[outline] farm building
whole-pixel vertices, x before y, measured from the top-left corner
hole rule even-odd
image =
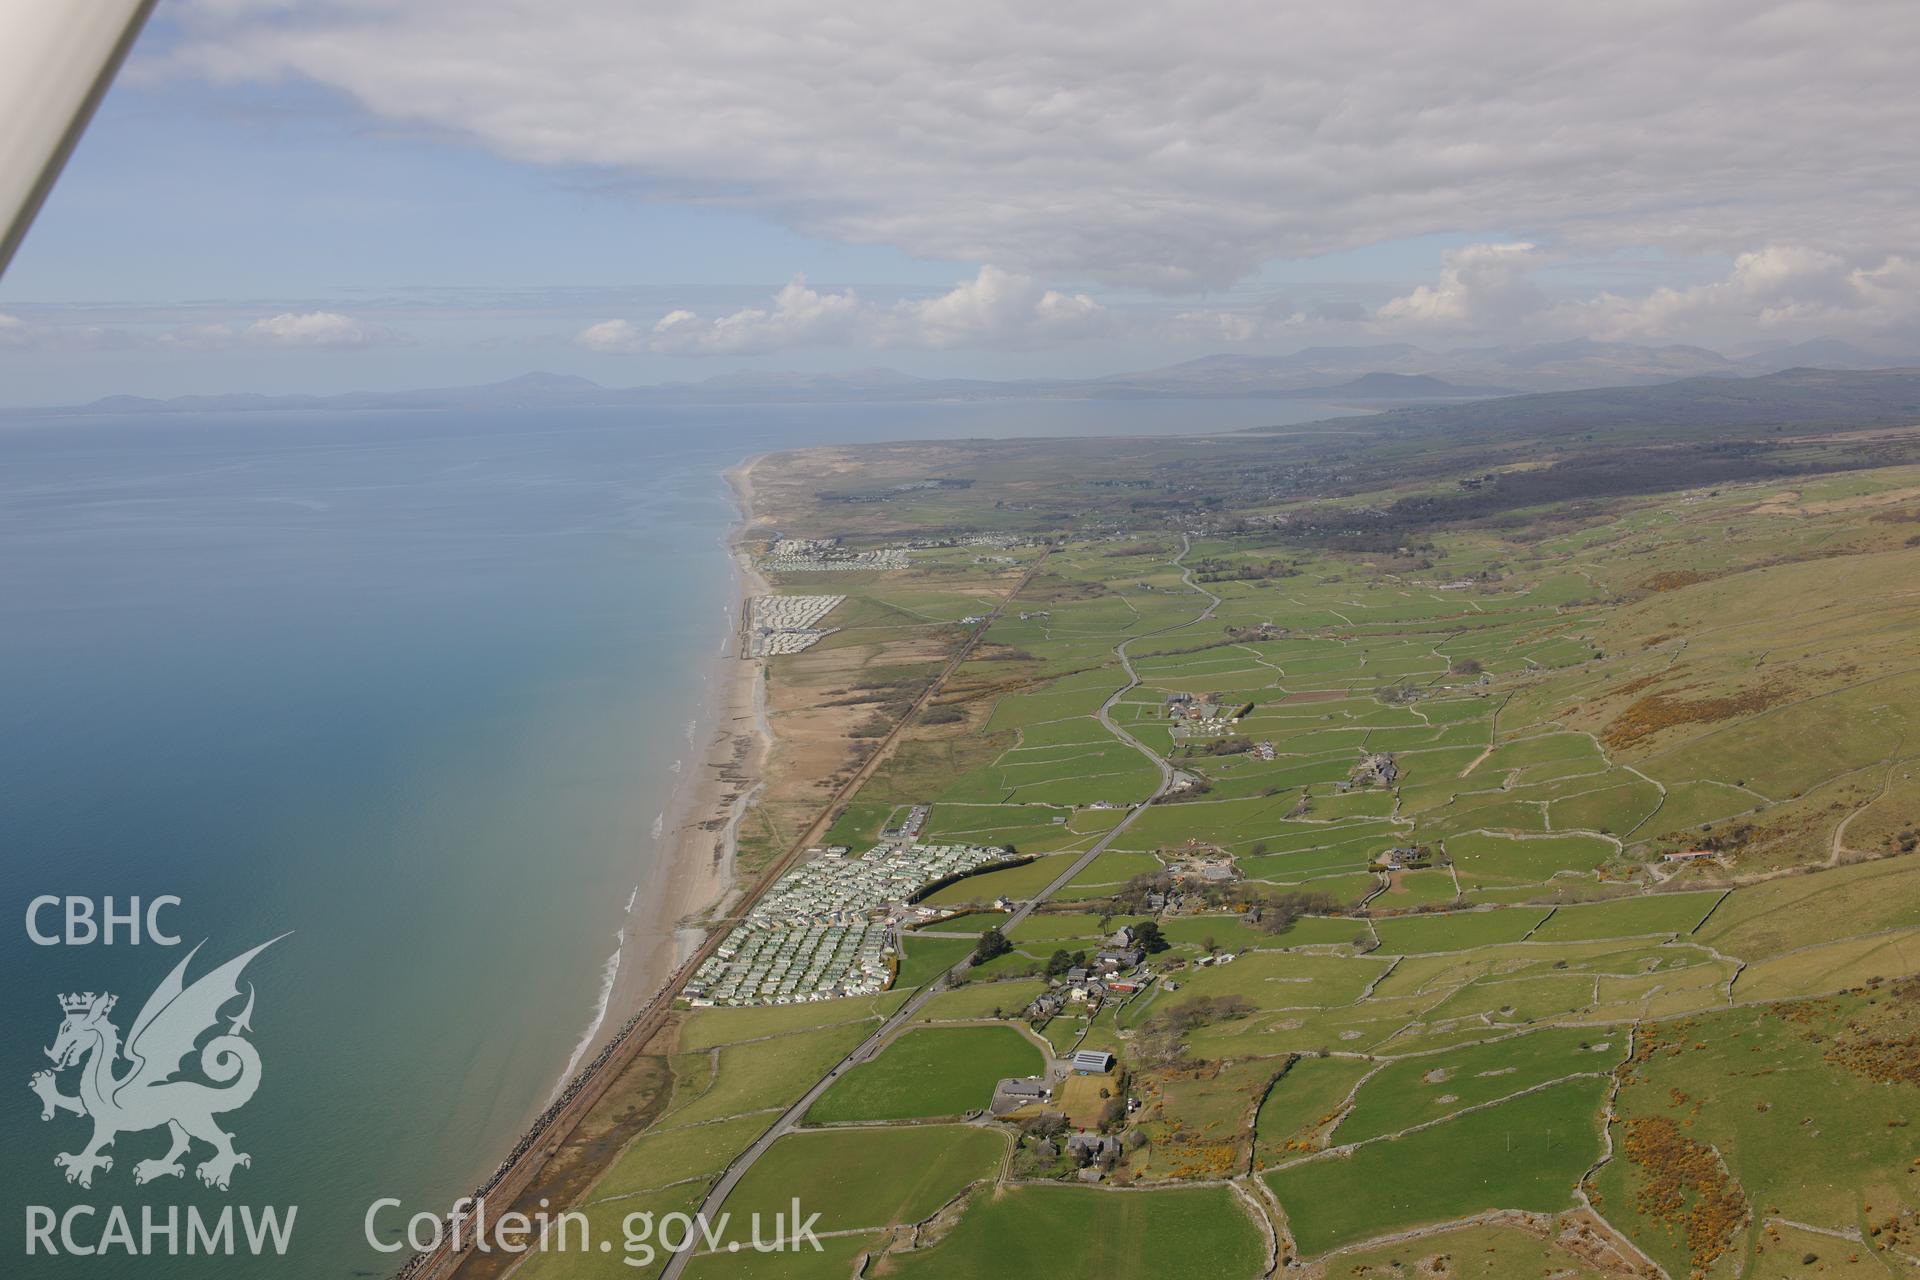
[[[1423,846],[1398,846],[1389,849],[1379,857],[1379,863],[1385,870],[1392,871],[1419,868],[1429,865],[1431,858],[1430,850]]]
[[[1120,1145],[1116,1139],[1096,1133],[1075,1133],[1068,1138],[1066,1148],[1069,1156],[1083,1163],[1116,1158],[1120,1153]]]
[[[1669,863],[1683,863],[1710,860],[1718,860],[1719,856],[1714,850],[1694,849],[1675,852],[1669,852],[1662,855],[1662,861]]]
[[[1389,753],[1373,753],[1364,756],[1353,775],[1353,781],[1361,785],[1393,786],[1397,780],[1399,771],[1393,755]]]
[[[1081,1074],[1105,1074],[1113,1069],[1116,1059],[1111,1052],[1100,1050],[1078,1050],[1072,1055],[1071,1064],[1074,1071]]]
[[[1053,1090],[1042,1077],[1001,1079],[997,1084],[989,1108],[991,1115],[1002,1116],[1026,1107],[1050,1101]]]

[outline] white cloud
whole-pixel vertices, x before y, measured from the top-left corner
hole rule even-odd
[[[1376,316],[1380,328],[1391,330],[1504,330],[1547,305],[1547,298],[1531,279],[1531,270],[1546,260],[1532,243],[1479,244],[1445,252],[1438,284],[1422,285],[1380,307]]]
[[[245,322],[212,321],[160,326],[129,326],[31,320],[0,313],[0,350],[51,352],[121,350],[145,347],[179,351],[216,352],[247,348],[280,348],[326,350],[347,350],[381,346],[410,345],[411,337],[334,311],[285,312]]]
[[[1085,293],[1066,294],[1042,287],[1029,277],[984,265],[972,279],[935,298],[899,304],[882,327],[882,345],[942,348],[1048,344],[1094,336],[1106,326],[1109,313]]]
[[[798,276],[775,295],[771,308],[745,308],[706,322],[688,310],[674,310],[656,322],[647,338],[649,349],[668,354],[693,355],[753,355],[807,345],[839,345],[849,340],[860,322],[861,302],[851,290],[841,293],[822,293],[807,286]]]
[[[282,313],[253,321],[240,335],[244,342],[265,346],[329,349],[349,349],[393,345],[402,341],[401,336],[383,327],[369,324],[338,312],[315,311],[303,313]]]
[[[1871,335],[1920,324],[1920,260],[1893,254],[1865,263],[1805,246],[1777,245],[1737,256],[1727,279],[1682,289],[1660,287],[1640,299],[1607,294],[1557,310],[1556,323],[1607,339],[1641,341],[1717,341],[1729,335],[1794,337]]]
[[[575,335],[575,343],[587,350],[603,354],[631,354],[647,351],[647,335],[644,331],[625,319],[610,319],[590,326]],[[676,311],[662,321],[694,314]]]
[[[1115,6],[1105,0],[939,4],[876,0],[723,0],[663,7],[612,0],[414,0],[404,5],[322,0],[300,6],[204,0],[178,12],[186,32],[170,63],[225,81],[300,75],[347,92],[378,117],[448,132],[525,163],[603,168],[653,198],[727,203],[831,240],[891,245],[931,260],[994,262],[1020,274],[1182,290],[1234,281],[1265,261],[1437,232],[1477,232],[1581,251],[1634,246],[1730,254],[1773,242],[1815,244],[1844,255],[1916,251],[1920,98],[1912,89],[1911,51],[1920,44],[1920,7],[1903,0],[1708,0],[1568,6],[1525,0],[1368,0],[1346,5],[1197,0],[1183,6]]]
[[[1176,311],[1158,326],[1158,336],[1171,343],[1185,346],[1245,348],[1292,344],[1336,334],[1352,337],[1350,321],[1366,319],[1365,309],[1349,315],[1343,309],[1320,306],[1304,311],[1290,299],[1275,298],[1242,307],[1206,307]]]
[[[1103,332],[1110,314],[1088,295],[1045,289],[1028,277],[987,266],[971,279],[938,296],[883,305],[865,302],[854,291],[820,292],[797,277],[775,295],[770,306],[745,308],[710,318],[686,309],[672,309],[647,328],[621,318],[593,324],[575,335],[576,344],[602,354],[660,354],[685,356],[758,355],[805,346],[903,347],[928,349],[1027,346],[1071,341]]]
[[[202,352],[228,350],[237,344],[236,330],[230,324],[213,322],[185,324],[159,331],[151,337],[155,345],[178,350]]]
[[[591,351],[607,354],[654,353],[693,356],[764,354],[800,346],[843,344],[851,340],[862,321],[862,304],[851,290],[841,293],[819,293],[798,276],[775,295],[769,308],[744,308],[709,320],[686,308],[670,310],[646,330],[622,318],[594,324],[576,335],[577,344]]]
[[[1825,336],[1920,341],[1920,259],[1895,254],[1859,261],[1802,246],[1777,245],[1736,257],[1726,278],[1685,288],[1662,287],[1634,297],[1603,290],[1586,296],[1550,295],[1534,277],[1555,258],[1527,241],[1469,245],[1444,252],[1437,278],[1390,298],[1372,310],[1347,301],[1297,302],[1280,296],[1233,305],[1109,307],[1086,293],[1048,289],[1029,276],[988,266],[943,294],[880,305],[846,291],[819,291],[797,277],[766,304],[711,316],[672,308],[650,325],[612,318],[577,332],[576,345],[604,354],[760,355],[807,346],[883,349],[1029,349],[1093,339],[1206,349],[1275,350],[1309,344],[1448,337],[1499,342],[1555,341],[1575,337],[1653,344],[1680,342],[1722,347]]]
[[[327,350],[350,350],[411,344],[408,335],[334,311],[280,312],[244,324],[223,322],[187,324],[160,331],[151,339],[160,346],[197,351],[221,351],[239,348],[273,348]]]
[[[1548,258],[1530,244],[1476,245],[1446,254],[1437,283],[1419,286],[1376,309],[1370,327],[1375,333],[1403,335],[1451,331],[1511,339],[1585,337],[1607,341],[1720,345],[1827,337],[1856,338],[1897,337],[1920,329],[1920,259],[1897,254],[1871,255],[1858,259],[1802,245],[1778,244],[1736,256],[1725,278],[1686,287],[1661,286],[1634,297],[1606,291],[1551,301],[1531,276]]]
[[[134,338],[117,328],[86,324],[53,325],[0,313],[0,351],[44,353],[91,352],[115,350],[134,345]]]

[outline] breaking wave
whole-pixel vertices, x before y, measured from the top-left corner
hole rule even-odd
[[[594,1012],[585,1031],[575,1047],[554,1089],[555,1097],[565,1087],[586,1057],[608,1013],[624,953],[625,931],[623,927],[616,931],[616,947],[603,966]]]
[[[625,939],[625,922],[615,933],[616,946],[603,966],[593,1014],[585,1031],[573,1050],[554,1090],[554,1097],[558,1095],[566,1086],[585,1059],[607,1017],[623,959]],[[636,883],[623,910],[630,916],[637,902],[639,887]]]

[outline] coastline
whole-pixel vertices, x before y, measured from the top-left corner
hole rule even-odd
[[[709,666],[710,706],[718,713],[704,737],[705,750],[693,769],[684,771],[659,822],[664,843],[634,891],[611,985],[546,1107],[530,1122],[498,1165],[466,1198],[483,1213],[503,1211],[536,1184],[551,1157],[672,1015],[672,998],[724,935],[715,919],[732,898],[752,887],[737,884],[734,862],[738,825],[760,788],[773,741],[764,706],[764,661],[742,661],[738,651],[747,597],[767,587],[739,545],[753,520],[752,469],[764,455],[753,456],[722,473],[733,493],[740,516],[724,537],[734,569],[729,628]],[[472,1240],[451,1227],[434,1248],[412,1254],[395,1275],[406,1280],[445,1280],[460,1271],[472,1252]]]
[[[619,966],[598,1025],[582,1043],[559,1086],[563,1087],[581,1062],[613,1040],[630,1017],[641,1011],[705,939],[712,919],[736,892],[735,855],[738,825],[761,788],[772,741],[764,707],[764,663],[740,659],[738,645],[747,598],[766,591],[766,585],[738,544],[753,520],[752,470],[762,457],[757,454],[722,472],[739,511],[724,539],[733,570],[726,638],[706,668],[711,719],[662,816],[662,846],[641,879],[627,923]]]

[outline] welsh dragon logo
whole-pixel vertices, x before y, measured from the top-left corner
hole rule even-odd
[[[239,977],[249,962],[280,938],[276,937],[186,985],[185,974],[199,947],[189,953],[150,996],[134,1021],[124,1043],[109,1017],[118,1001],[113,994],[76,993],[59,998],[65,1016],[53,1046],[45,1051],[56,1066],[31,1077],[30,1087],[43,1101],[43,1122],[64,1111],[93,1119],[94,1135],[82,1150],[53,1157],[69,1181],[90,1189],[95,1171],[111,1172],[114,1159],[105,1153],[119,1135],[167,1126],[172,1145],[162,1158],[139,1160],[133,1168],[135,1184],[184,1175],[183,1160],[196,1140],[214,1148],[212,1156],[197,1166],[196,1175],[205,1185],[227,1191],[235,1168],[252,1164],[214,1117],[242,1108],[255,1094],[262,1074],[259,1054],[243,1034],[250,1032],[255,993],[248,984],[245,1007],[228,1021],[227,1031],[198,1044],[207,1031],[217,1029],[223,1008],[240,996]],[[60,1093],[56,1074],[81,1064],[78,1095]],[[176,1077],[198,1045],[199,1069],[213,1085]]]

